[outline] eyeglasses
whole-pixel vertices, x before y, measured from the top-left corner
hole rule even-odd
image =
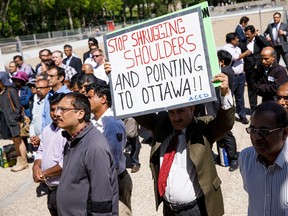
[[[60,114],[63,115],[67,112],[73,110],[77,110],[77,111],[80,109],[70,108],[66,108],[57,106],[56,108],[56,112],[60,111],[58,112],[62,113]]]
[[[283,96],[278,95],[274,96],[275,103],[276,102],[278,102],[283,99],[287,104],[288,102],[288,96]]]
[[[279,130],[283,129],[284,128],[279,128],[268,130],[270,129],[257,129],[249,127],[247,129],[246,127],[246,132],[251,135],[253,135],[257,133],[259,135],[263,137],[269,136],[272,133]]]
[[[92,58],[96,58],[102,55],[92,55]]]
[[[36,90],[39,90],[44,89],[49,87],[47,86],[43,86],[45,87],[35,87]]]
[[[55,74],[57,75],[51,75],[47,74],[47,77],[55,77],[59,75]]]
[[[280,18],[280,16],[275,16],[272,18]]]

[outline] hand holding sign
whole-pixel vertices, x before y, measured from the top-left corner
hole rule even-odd
[[[221,82],[220,88],[221,94],[221,96],[225,96],[230,94],[229,84],[228,81],[228,77],[227,75],[223,73],[218,73],[220,74],[217,74],[213,77],[212,82],[214,83]]]
[[[111,73],[112,69],[111,64],[110,62],[105,62],[104,65],[104,69],[107,76]]]

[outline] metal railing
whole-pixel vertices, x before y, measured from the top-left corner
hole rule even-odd
[[[44,48],[48,46],[51,46],[64,43],[69,42],[86,39],[90,37],[96,37],[105,34],[106,30],[107,29],[98,26],[94,27],[86,28],[81,28],[74,30],[70,30],[56,31],[38,34],[19,36],[12,38],[0,38],[0,47],[3,54],[7,54],[17,52],[22,52],[24,50],[39,48],[39,47]]]

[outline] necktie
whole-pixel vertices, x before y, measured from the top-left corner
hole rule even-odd
[[[172,138],[166,150],[166,152],[164,155],[162,165],[159,172],[158,179],[158,189],[160,196],[163,196],[165,192],[167,183],[167,178],[168,178],[172,163],[174,159],[175,153],[176,155],[176,150],[178,142],[178,136],[183,132],[180,130],[175,130],[175,133]]]

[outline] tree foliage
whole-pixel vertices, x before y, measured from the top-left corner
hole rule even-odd
[[[147,19],[168,13],[169,7],[175,7],[179,3],[184,7],[199,3],[202,0],[75,0],[77,1],[66,0],[1,0],[0,9],[0,37],[6,37],[51,31],[66,29],[71,29],[105,24],[106,20],[113,20],[116,22],[127,21],[136,19]]]

